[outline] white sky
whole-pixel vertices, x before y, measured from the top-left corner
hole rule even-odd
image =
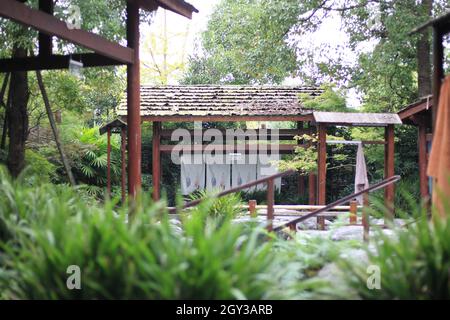
[[[199,10],[199,13],[194,13],[192,21],[174,13],[166,11],[166,17],[167,32],[169,40],[168,47],[169,54],[167,57],[168,63],[182,60],[186,61],[187,57],[195,52],[195,44],[202,31],[206,29],[207,24],[209,17],[220,0],[187,0]],[[348,38],[344,31],[340,30],[340,19],[337,15],[335,18],[329,18],[323,22],[319,30],[313,34],[301,37],[301,45],[311,48],[318,48],[324,45],[328,45],[332,53],[337,47],[345,45],[348,41]],[[160,8],[157,12],[153,22],[150,26],[141,26],[142,33],[144,42],[152,35],[160,34],[163,29],[164,14],[164,10]],[[344,62],[350,64],[356,63],[356,55],[350,51],[345,53],[344,58]],[[349,97],[348,104],[355,107],[359,104],[355,93],[350,92]],[[169,79],[169,84],[176,84],[179,76],[181,75],[182,71],[174,73]],[[302,85],[302,80],[293,78],[295,79],[286,79],[285,84],[290,85]],[[148,51],[143,44],[141,53],[143,60],[150,60],[149,49]],[[158,56],[158,52],[157,44],[153,51],[155,61],[162,61],[162,55]],[[315,56],[316,61],[323,60],[320,49]]]

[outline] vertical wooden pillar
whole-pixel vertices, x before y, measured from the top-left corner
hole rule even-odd
[[[161,163],[160,159],[161,157],[160,149],[161,129],[161,122],[153,122],[153,130],[152,153],[152,169],[153,191],[153,199],[156,201],[160,199],[160,195]]]
[[[357,204],[358,204],[356,200],[352,200],[351,202],[350,200],[350,208],[349,223],[352,224],[356,224],[357,222]]]
[[[418,140],[419,162],[420,189],[421,198],[426,199],[429,197],[428,186],[428,178],[426,173],[427,165],[427,146],[426,127],[424,124],[420,124],[418,128]]]
[[[442,80],[444,76],[443,64],[444,58],[443,35],[437,28],[434,28],[433,33],[433,97],[432,120],[432,132],[434,133],[435,124],[439,103],[440,89]]]
[[[256,210],[257,201],[255,200],[249,200],[248,205],[249,209],[249,213],[252,218],[258,217],[257,216],[257,208]]]
[[[273,228],[274,210],[274,181],[275,180],[271,179],[267,181],[267,223],[268,221],[267,230],[272,232]]]
[[[46,34],[40,32],[38,35],[39,52],[39,56],[43,57],[46,56],[50,56],[52,53],[52,37]],[[54,9],[53,0],[39,0],[39,4],[38,5],[40,10],[51,15],[53,15]]]
[[[394,125],[388,125],[385,129],[385,179],[386,179],[395,175],[394,168],[394,156],[395,152],[394,143]],[[392,219],[394,214],[394,202],[395,188],[393,183],[385,188],[385,192],[384,197],[385,201],[385,205],[388,210],[388,216],[384,219]]]
[[[108,127],[107,132],[107,197],[111,197],[111,128]]]
[[[140,110],[140,71],[139,48],[139,7],[137,3],[133,2],[127,2],[127,45],[134,50],[134,64],[127,64],[127,103],[128,155],[128,191],[131,196],[135,197],[141,188],[141,133]]]
[[[317,178],[316,174],[312,173],[309,173],[308,178],[308,199],[309,205],[316,205],[316,204],[317,183],[316,185]],[[311,125],[311,123],[309,123],[308,127],[309,135],[311,135],[314,133],[314,129]]]
[[[320,124],[318,127],[318,181],[317,190],[318,188],[317,203],[319,205],[326,205],[326,156],[327,158],[326,151],[326,125]]]
[[[298,195],[299,197],[303,197],[305,193],[305,184],[304,177],[301,172],[301,170],[299,170],[298,181]],[[301,136],[302,132],[302,130],[304,127],[303,122],[299,121],[298,123],[297,121],[297,127],[298,131],[296,135]],[[299,144],[302,142],[298,141],[298,145]]]
[[[124,203],[126,199],[126,187],[125,183],[126,177],[126,161],[125,163],[126,155],[126,130],[123,126],[121,129],[121,195],[122,203]]]

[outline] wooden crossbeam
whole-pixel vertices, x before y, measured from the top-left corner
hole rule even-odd
[[[49,14],[32,8],[14,0],[2,0],[0,3],[0,16],[12,20],[16,22],[36,29],[42,33],[51,36],[55,36],[59,38],[84,47],[104,56],[116,60],[125,64],[132,64],[134,61],[133,56],[133,49],[122,46],[93,33],[84,30],[76,29],[69,29],[66,23]]]
[[[278,133],[278,140],[291,140],[298,135],[309,134],[311,133],[309,129],[277,129]],[[261,131],[260,129],[243,129],[245,138],[257,139],[262,140]],[[178,129],[162,129],[161,134],[161,138],[171,138],[173,132]],[[192,130],[188,130],[191,137],[201,137],[205,135],[205,130],[194,130],[190,129]],[[270,139],[271,135],[276,131],[269,129],[264,129],[268,137],[264,140]],[[213,129],[218,130],[225,136],[228,130],[224,129]],[[229,130],[234,130],[233,128]]]
[[[144,9],[151,11],[156,10],[158,5],[165,9],[166,9],[181,15],[190,19],[192,18],[192,12],[198,12],[198,10],[188,3],[175,0],[154,0],[156,1],[148,0],[133,0],[136,2]]]
[[[25,71],[46,70],[67,69],[69,66],[69,59],[71,58],[74,60],[83,62],[83,67],[94,67],[103,66],[122,65],[122,63],[116,60],[94,53],[85,53],[83,54],[61,55],[42,56],[6,59],[0,59],[0,72]]]
[[[233,153],[238,152],[245,151],[245,153],[254,153],[264,151],[277,153],[284,154],[291,153],[298,147],[307,147],[302,145],[292,144],[279,144],[277,148],[273,147],[269,144],[264,145],[265,148],[263,149],[261,144],[249,145],[250,144],[240,145],[220,145],[207,144],[203,145],[188,145],[184,146],[180,145],[160,145],[160,151],[165,153],[169,153],[173,151],[175,147],[179,149],[181,147],[186,147],[185,151],[195,152],[196,153],[203,152],[206,150],[213,150],[217,153]]]

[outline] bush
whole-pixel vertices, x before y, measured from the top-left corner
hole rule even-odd
[[[4,223],[2,229],[8,231],[8,236],[0,239],[0,290],[4,298],[13,299],[167,299],[242,299],[287,298],[286,294],[279,288],[281,280],[273,275],[275,261],[271,242],[261,241],[266,238],[260,229],[244,232],[243,226],[233,224],[230,219],[224,219],[219,223],[208,214],[216,202],[215,198],[207,200],[195,209],[195,215],[183,215],[181,232],[170,222],[161,203],[153,204],[144,200],[137,202],[135,219],[130,223],[126,222],[127,207],[116,209],[113,201],[101,206],[85,201],[70,187],[47,185],[30,187],[10,182],[3,173],[1,178],[0,205],[0,219]],[[68,290],[66,286],[67,268],[71,265],[78,265],[81,271],[81,290]]]
[[[420,214],[417,222],[409,225],[407,229],[400,229],[395,232],[395,236],[389,237],[380,233],[376,242],[374,251],[367,249],[371,265],[379,266],[381,274],[381,290],[369,290],[367,284],[368,274],[365,265],[356,265],[352,262],[342,260],[341,265],[348,276],[347,280],[350,286],[354,288],[360,297],[366,299],[450,299],[450,219],[429,221],[423,209],[415,209],[416,216]]]

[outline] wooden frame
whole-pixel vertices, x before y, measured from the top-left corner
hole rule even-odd
[[[19,1],[13,0],[1,0],[0,5],[0,16],[25,26],[34,28],[39,31],[38,39],[39,43],[39,56],[20,59],[0,59],[0,72],[6,72],[68,68],[68,56],[52,55],[52,37],[57,37],[91,50],[95,52],[75,55],[72,57],[83,61],[84,66],[97,66],[127,64],[127,108],[128,166],[128,193],[134,197],[139,191],[141,187],[141,148],[140,93],[139,26],[139,9],[141,8],[151,11],[155,10],[160,6],[190,18],[193,12],[199,12],[193,6],[181,0],[128,0],[126,10],[127,47],[123,46],[91,32],[79,29],[69,29],[66,23],[53,16],[53,0],[39,0],[39,9],[34,9]],[[125,188],[123,180],[125,176],[122,172],[122,192]],[[122,156],[125,155],[124,145],[121,145]],[[112,132],[108,128],[108,138]],[[124,138],[124,128],[121,132]],[[107,188],[110,192],[110,184]],[[125,168],[124,163],[121,168]]]

